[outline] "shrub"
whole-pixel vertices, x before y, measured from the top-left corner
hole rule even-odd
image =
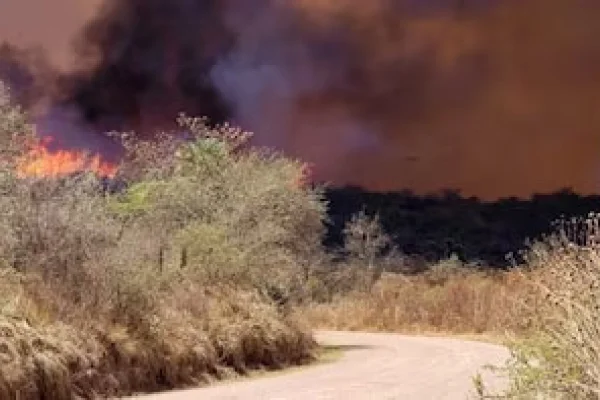
[[[286,298],[301,290],[305,278],[301,267],[313,259],[313,255],[321,251],[320,239],[323,233],[324,206],[319,192],[296,184],[303,171],[303,164],[272,153],[255,150],[238,151],[238,139],[245,134],[223,126],[225,140],[217,139],[217,132],[209,130],[201,121],[184,119],[185,127],[192,132],[194,139],[180,144],[168,174],[159,176],[153,172],[150,179],[132,184],[116,201],[114,207],[130,224],[138,226],[133,230],[160,228],[152,235],[158,242],[155,247],[172,259],[162,259],[160,267],[164,269],[180,268],[189,277],[205,283],[227,282],[254,288],[262,292],[274,290]]]
[[[534,318],[533,334],[522,340],[514,340],[511,345],[513,356],[506,368],[512,381],[510,389],[504,394],[504,398],[527,399],[533,398],[556,399],[600,399],[600,249],[594,240],[585,240],[586,245],[577,245],[567,240],[563,232],[559,233],[533,245],[527,254],[529,272],[525,274],[533,295],[523,305]],[[587,226],[598,226],[598,216],[592,216]],[[583,231],[583,236],[593,233]]]

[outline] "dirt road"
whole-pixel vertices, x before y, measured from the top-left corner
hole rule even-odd
[[[482,366],[489,364],[501,364],[508,355],[507,350],[498,346],[482,343],[443,338],[411,337],[389,334],[354,333],[344,332],[319,332],[316,337],[320,343],[329,346],[340,346],[344,351],[343,355],[336,361],[302,369],[292,372],[243,381],[228,383],[206,388],[140,397],[147,400],[226,400],[240,399],[249,400],[323,400],[327,399],[366,400],[406,399],[411,400],[461,400],[470,398],[473,393],[472,378]],[[501,378],[490,376],[490,372],[481,374],[497,389],[504,383]]]

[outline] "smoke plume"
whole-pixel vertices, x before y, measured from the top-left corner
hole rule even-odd
[[[254,144],[274,147],[315,164],[317,179],[381,190],[409,188],[422,193],[448,188],[487,198],[547,192],[570,186],[579,192],[598,192],[600,178],[600,54],[600,4],[587,0],[468,1],[348,0],[108,0],[92,2],[54,1],[50,11],[42,12],[49,2],[9,0],[10,7],[0,5],[0,37],[10,45],[0,50],[0,79],[8,80],[25,102],[46,98],[39,112],[42,130],[51,130],[70,146],[89,146],[112,154],[117,151],[101,133],[107,130],[135,129],[146,135],[171,126],[178,111],[207,116],[216,123],[229,119],[256,133]]]

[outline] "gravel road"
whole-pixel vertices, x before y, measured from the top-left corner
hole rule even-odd
[[[490,364],[501,365],[508,356],[508,351],[502,347],[490,344],[446,338],[412,337],[390,334],[335,332],[324,331],[316,333],[317,341],[328,346],[340,346],[345,349],[343,355],[335,361],[280,374],[269,375],[265,377],[222,384],[205,388],[139,397],[146,400],[231,400],[235,399],[254,400],[322,400],[328,399],[359,400],[405,399],[410,400],[462,400],[474,397],[472,378],[483,366]],[[501,388],[505,380],[482,370],[483,377],[495,388]]]

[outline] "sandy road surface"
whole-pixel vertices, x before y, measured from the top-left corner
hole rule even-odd
[[[194,400],[198,399],[215,400],[235,399],[254,400],[323,400],[327,399],[366,400],[406,399],[411,400],[460,400],[472,398],[472,377],[486,364],[501,364],[508,355],[507,350],[498,346],[482,343],[443,338],[411,337],[389,334],[354,333],[344,332],[320,332],[316,335],[319,342],[325,345],[340,346],[347,349],[341,358],[333,362],[297,370],[293,372],[249,380],[222,384],[206,388],[140,397],[147,400]],[[496,388],[504,384],[502,379],[483,372],[483,376]]]

